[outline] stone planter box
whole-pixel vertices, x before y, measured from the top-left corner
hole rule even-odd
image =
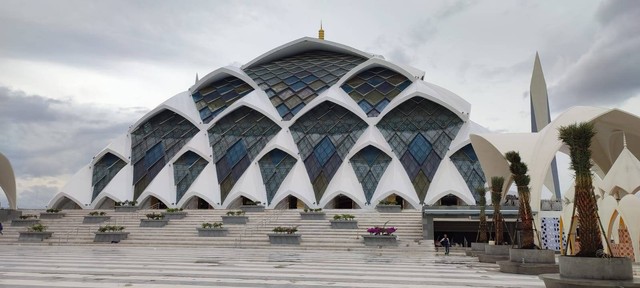
[[[178,212],[163,212],[160,214],[164,215],[164,219],[170,219],[168,220],[178,219],[182,219],[186,217],[187,213],[188,212],[182,211]]]
[[[401,206],[399,205],[377,205],[376,208],[377,211],[381,213],[397,213],[402,211]]]
[[[582,257],[565,256],[559,256],[560,274],[543,274],[538,277],[544,281],[546,287],[640,287],[640,281],[633,278],[632,259],[620,257],[610,258]]]
[[[168,224],[169,220],[167,219],[158,219],[160,220],[152,219],[141,219],[140,226],[141,227],[163,227]]]
[[[41,223],[39,219],[29,218],[31,219],[15,219],[11,221],[11,226],[26,227]]]
[[[506,273],[536,275],[547,273],[558,273],[558,266],[555,262],[555,251],[549,250],[527,249],[515,249],[511,248],[509,252],[509,260],[495,262],[500,266],[500,271]]]
[[[226,224],[246,224],[248,221],[248,217],[246,216],[222,216],[223,223]]]
[[[555,264],[555,251],[551,250],[527,249],[517,249],[511,248],[509,251],[509,256],[510,256],[509,260],[513,262],[523,262],[523,258],[525,263],[551,263]]]
[[[197,229],[199,238],[200,237],[223,237],[228,235],[228,229],[224,228],[201,228],[199,227],[195,229]]]
[[[88,216],[84,216],[83,223],[84,224],[93,224],[102,223],[108,220],[110,220],[111,216],[102,215],[98,215],[94,216],[90,215]]]
[[[119,242],[122,240],[127,239],[129,232],[93,232],[95,233],[94,242],[98,242],[115,243]]]
[[[115,206],[114,209],[115,212],[134,212],[140,209],[139,208],[138,206]]]
[[[265,207],[262,205],[242,205],[239,209],[245,212],[264,212]]]
[[[473,242],[471,244],[471,248],[466,250],[465,253],[466,256],[476,257],[479,254],[484,254],[484,248],[487,243]]]
[[[32,232],[26,231],[24,232],[19,232],[19,236],[18,240],[21,241],[43,241],[44,239],[48,239],[52,237],[53,232]]]
[[[333,229],[358,229],[357,220],[330,220],[332,230]]]
[[[397,237],[394,235],[362,235],[364,242],[365,246],[396,246],[398,245],[397,241]]]
[[[478,261],[484,263],[495,263],[498,261],[505,261],[509,259],[509,250],[511,247],[511,245],[485,245],[485,249],[484,253],[477,253]]]
[[[325,212],[300,212],[301,220],[324,220],[325,218]]]
[[[280,245],[300,245],[301,235],[297,234],[285,234],[275,233],[271,233],[266,235],[268,235],[269,236],[269,240],[271,244]]]
[[[57,213],[42,212],[41,214],[40,212],[40,219],[58,219],[62,218],[67,214],[59,212]]]

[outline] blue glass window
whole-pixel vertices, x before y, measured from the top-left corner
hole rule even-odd
[[[234,102],[254,90],[250,85],[236,77],[230,76],[209,84],[201,88],[192,95],[192,97],[200,114],[200,116],[204,123],[208,123],[217,115]]]
[[[380,180],[384,172],[391,161],[391,158],[379,149],[372,146],[366,146],[352,157],[350,160],[351,165],[359,181],[363,188],[368,205],[371,203],[371,199]]]
[[[120,158],[111,153],[107,153],[97,161],[93,167],[92,184],[93,187],[92,202],[99,194],[124,166],[126,166],[126,162]]]
[[[176,185],[176,203],[178,203],[191,185],[196,179],[208,163],[205,159],[201,157],[197,154],[191,151],[187,151],[175,161],[173,165],[174,173],[174,182]]]
[[[381,67],[376,67],[364,71],[356,75],[344,83],[341,87],[346,93],[350,95],[353,100],[356,101],[369,117],[376,117],[382,112],[389,102],[399,94],[413,82],[397,72]]]
[[[475,193],[475,189],[479,187],[485,187],[486,179],[476,154],[471,144],[467,144],[462,148],[452,154],[450,158],[465,181],[469,189],[475,197],[477,202],[479,196]]]
[[[263,158],[258,161],[260,168],[263,181],[266,189],[268,205],[270,205],[282,182],[294,166],[297,161],[295,158],[283,151],[278,149],[274,149],[263,156]]]

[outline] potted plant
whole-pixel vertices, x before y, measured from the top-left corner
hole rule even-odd
[[[84,224],[92,224],[101,223],[105,221],[110,220],[111,217],[106,215],[106,212],[100,211],[101,212],[95,211],[91,211],[88,215],[84,216],[83,223]]]
[[[50,232],[46,231],[48,227],[38,223],[29,227],[27,231],[20,231],[18,240],[21,241],[43,241],[43,239],[47,239],[52,237],[53,232]]]
[[[125,227],[121,226],[111,225],[107,225],[105,226],[100,226],[97,232],[94,232],[95,236],[94,238],[94,242],[118,243],[122,240],[127,239],[129,232],[124,232]]]
[[[196,228],[198,232],[198,236],[203,237],[220,237],[227,236],[228,232],[228,229],[224,228],[223,227],[223,223],[219,222],[210,223],[206,222],[208,223],[202,223],[201,226]]]
[[[249,201],[246,205],[242,205],[240,208],[242,211],[247,212],[263,212],[265,208],[260,201]]]
[[[631,259],[624,257],[612,257],[605,255],[601,250],[603,246],[601,234],[599,227],[598,209],[595,195],[593,189],[591,171],[591,152],[590,147],[592,139],[596,133],[592,123],[583,122],[565,126],[559,128],[559,138],[570,150],[571,168],[575,173],[575,186],[574,207],[572,215],[572,220],[577,209],[579,227],[580,251],[572,256],[559,256],[559,274],[543,274],[539,276],[545,283],[546,287],[573,287],[585,282],[595,286],[619,287],[636,286],[637,282],[632,283],[633,275]]]
[[[509,251],[510,245],[503,245],[503,222],[502,215],[500,211],[502,198],[502,189],[504,182],[504,177],[491,177],[491,197],[494,210],[493,215],[493,221],[495,233],[495,245],[491,245],[489,241],[489,245],[485,245],[485,249],[484,253],[479,253],[478,255],[479,262],[488,263],[495,263],[496,261],[507,260],[509,259]]]
[[[381,227],[377,226],[367,229],[368,235],[362,235],[364,240],[365,246],[398,246],[396,235],[392,234],[398,230],[394,227],[386,227],[387,222]]]
[[[530,193],[529,189],[530,177],[527,173],[528,169],[527,165],[521,161],[519,153],[511,150],[504,155],[510,165],[510,170],[513,179],[517,187],[519,199],[519,211],[518,216],[521,224],[520,235],[521,242],[519,248],[509,248],[509,260],[495,262],[500,266],[500,272],[521,274],[536,275],[544,273],[554,273],[558,272],[558,265],[555,264],[555,252],[551,250],[540,250],[535,244],[533,229],[533,217],[530,205]]]
[[[478,204],[479,206],[479,229],[477,239],[477,241],[471,243],[471,250],[466,251],[465,254],[468,256],[476,257],[478,253],[484,253],[485,246],[488,241],[488,231],[486,215],[486,194],[487,190],[483,187],[477,187],[475,190],[479,198]]]
[[[44,212],[40,213],[40,219],[59,219],[65,216],[65,213],[62,213],[60,209],[56,209],[50,208],[52,209],[47,209],[46,212]]]
[[[39,220],[37,215],[30,214],[27,214],[19,216],[19,219],[13,219],[11,223],[11,226],[18,226],[23,227],[28,226],[32,226],[40,223],[40,220]]]
[[[245,216],[245,212],[241,210],[237,210],[239,211],[228,211],[222,218],[224,224],[245,224],[249,221],[247,216]]]
[[[155,213],[151,213],[144,215],[148,218],[144,219],[140,219],[140,227],[163,227],[168,224],[169,220],[164,218],[164,214],[157,213],[153,212]]]
[[[394,213],[401,212],[401,207],[396,201],[392,201],[382,200],[376,205],[376,209],[378,212],[385,213]]]
[[[325,212],[322,211],[322,208],[311,209],[309,208],[305,208],[300,214],[302,220],[324,220],[325,218]]]
[[[333,229],[358,229],[357,220],[355,220],[355,216],[350,214],[335,214],[332,220],[330,220],[332,230]]]
[[[133,200],[126,200],[122,202],[115,202],[115,212],[134,212],[138,210],[137,201]]]
[[[271,244],[292,245],[300,245],[301,235],[295,233],[298,231],[297,226],[289,227],[283,227],[279,226],[272,229],[272,233],[268,233],[269,240]]]
[[[187,212],[182,210],[184,209],[182,208],[167,208],[166,211],[162,212],[162,213],[166,219],[172,220],[173,219],[182,219],[187,216]]]

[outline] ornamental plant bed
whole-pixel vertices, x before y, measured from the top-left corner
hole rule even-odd
[[[388,201],[384,200],[379,202],[376,206],[376,210],[381,213],[397,213],[402,211],[401,206],[399,205],[394,201]]]
[[[93,233],[95,233],[94,242],[98,242],[117,243],[123,240],[128,238],[129,232],[124,232],[125,227],[121,226],[109,225],[99,227],[98,231]]]
[[[282,227],[278,226],[280,227],[276,227],[271,231],[275,232],[267,234],[269,238],[271,244],[280,245],[300,245],[301,235],[296,234],[297,230],[297,226],[293,227]]]
[[[40,213],[40,219],[59,219],[65,216],[65,213],[61,213],[61,210],[57,209],[47,209],[46,212],[44,212]]]
[[[21,241],[43,241],[44,239],[48,239],[52,237],[53,232],[50,232],[46,231],[48,227],[41,224],[36,224],[29,227],[28,226],[28,231],[23,231],[19,232],[19,236],[18,240]]]
[[[333,220],[330,220],[332,230],[333,229],[357,229],[358,227],[357,220],[355,220],[355,216],[348,214],[338,214],[334,215]]]
[[[141,219],[140,227],[163,227],[168,224],[169,220],[168,219],[164,219],[164,215],[156,213],[148,213],[150,214],[146,214],[147,219]]]
[[[133,200],[133,201],[126,200],[123,202],[115,202],[115,206],[114,208],[115,212],[134,212],[138,210],[140,208],[137,206],[137,201]]]
[[[246,213],[243,211],[230,211],[226,213],[226,216],[222,216],[223,223],[226,224],[245,224],[249,221],[247,216],[243,215]]]
[[[104,222],[108,220],[112,217],[106,215],[106,214],[107,213],[103,212],[94,211],[89,213],[89,215],[85,216],[84,215],[83,224],[95,224]]]
[[[365,246],[397,246],[397,236],[392,234],[398,230],[394,227],[386,227],[386,223],[381,227],[377,226],[367,229],[368,235],[362,235],[364,240]]]
[[[300,211],[301,220],[324,220],[325,218],[325,212],[322,211],[322,208],[312,209],[305,208],[302,213]]]
[[[247,205],[243,205],[239,208],[243,211],[246,212],[263,212],[265,208],[265,206],[260,203],[262,202],[258,201],[253,201],[255,202],[252,202]]]
[[[167,219],[171,220],[176,219],[182,219],[186,217],[187,213],[186,211],[183,211],[183,208],[169,208],[164,212],[162,212],[162,215],[164,215],[164,218]]]
[[[223,228],[223,223],[217,222],[213,222],[215,223],[202,223],[201,227],[197,227],[198,235],[200,237],[223,237],[228,235],[228,230],[227,228]]]
[[[28,215],[23,215],[19,216],[19,219],[13,219],[10,226],[26,227],[35,225],[40,223],[40,220],[39,220],[37,215],[27,214]]]

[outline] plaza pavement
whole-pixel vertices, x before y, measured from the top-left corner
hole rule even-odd
[[[519,275],[499,273],[497,265],[480,263],[475,259],[454,251],[452,255],[444,256],[442,252],[426,251],[407,251],[403,249],[378,249],[351,251],[343,250],[315,251],[284,247],[274,247],[269,249],[188,247],[137,247],[114,245],[89,246],[0,245],[0,287],[441,287],[545,287],[537,276]]]

